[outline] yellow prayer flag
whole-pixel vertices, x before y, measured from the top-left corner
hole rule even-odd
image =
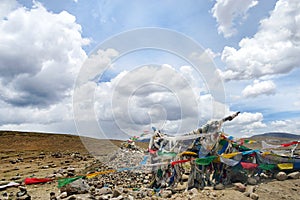
[[[263,157],[267,155],[270,155],[272,153],[270,152],[263,152],[262,155]]]
[[[280,163],[282,164],[277,164],[278,168],[281,170],[286,170],[293,169],[293,163]]]
[[[107,171],[103,171],[87,174],[86,177],[90,179],[90,178],[94,178],[95,176],[104,174],[113,173],[117,171],[115,170],[105,170]]]
[[[181,153],[181,156],[197,156],[197,153],[189,151],[185,151]]]
[[[233,152],[235,153],[222,154],[221,156],[224,158],[230,159],[231,158],[239,154],[241,154],[241,152]]]

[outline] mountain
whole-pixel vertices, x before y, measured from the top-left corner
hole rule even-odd
[[[289,133],[279,132],[268,132],[270,133],[266,133],[252,136],[251,139],[255,140],[255,139],[272,138],[277,138],[293,140],[300,140],[300,135],[293,134]]]

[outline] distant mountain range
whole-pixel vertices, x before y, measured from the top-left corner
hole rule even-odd
[[[273,137],[278,138],[289,139],[296,140],[300,140],[300,135],[293,134],[289,133],[279,132],[268,132],[270,133],[266,133],[252,136],[251,139],[260,138],[268,138]]]
[[[293,140],[300,140],[300,135],[293,134],[289,133],[279,132],[268,132],[270,133],[266,133],[255,135],[251,137],[250,138],[254,140],[257,139],[274,138],[279,138]],[[145,142],[147,143],[151,140],[147,138],[148,139],[137,140],[140,142]]]

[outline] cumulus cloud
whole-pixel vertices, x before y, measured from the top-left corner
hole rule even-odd
[[[39,106],[44,107],[58,102],[70,94],[70,90],[73,86],[75,77],[86,55],[81,46],[88,44],[89,40],[81,37],[81,26],[77,24],[74,16],[65,11],[57,14],[49,12],[39,3],[35,3],[33,8],[29,10],[23,7],[20,7],[7,14],[6,19],[0,22],[0,53],[0,79],[1,99],[7,103],[17,106]]]
[[[86,132],[95,133],[94,137],[104,136],[101,132],[115,138],[121,135],[120,132],[127,134],[135,134],[144,130],[148,130],[153,126],[163,130],[168,133],[186,133],[197,128],[212,118],[220,119],[230,112],[227,105],[216,101],[214,97],[205,90],[203,83],[199,85],[199,80],[195,75],[194,69],[190,66],[183,66],[176,69],[167,63],[159,66],[143,65],[131,71],[124,70],[113,78],[104,82],[100,77],[98,81],[91,78],[85,78],[81,79],[79,74],[79,79],[86,81],[86,83],[80,81],[76,88],[74,101],[75,115],[79,129]],[[111,49],[98,51],[93,59],[84,63],[94,66],[98,66],[98,72],[113,58],[119,54]],[[98,63],[97,57],[106,60],[107,62]],[[98,64],[92,65],[92,60]],[[83,74],[82,77],[89,77]],[[100,129],[96,130],[99,124]],[[96,73],[91,73],[94,77]],[[108,52],[114,52],[113,54]]]
[[[233,36],[237,31],[234,27],[235,23],[234,22],[239,18],[244,19],[247,17],[247,13],[249,9],[257,5],[259,1],[253,0],[245,0],[241,1],[231,0],[216,0],[216,2],[213,8],[212,9],[213,17],[217,19],[216,20],[218,24],[218,30],[219,34],[223,34],[225,38]]]
[[[244,38],[239,43],[239,49],[227,46],[223,50],[221,58],[224,63],[226,63],[226,70],[220,73],[225,80],[237,80],[259,78],[267,75],[282,74],[290,72],[291,70],[300,66],[300,56],[299,58],[300,50],[299,46],[300,44],[300,2],[292,0],[279,0],[276,4],[275,9],[270,14],[269,18],[260,21],[260,26],[258,32],[251,38]]]
[[[131,126],[132,131],[147,127],[151,125],[162,128],[167,121],[178,123],[178,120],[184,120],[186,118],[191,118],[195,127],[198,123],[198,111],[197,98],[195,95],[193,90],[183,76],[174,69],[169,66],[164,65],[160,67],[145,66],[129,72],[124,71],[109,82],[105,82],[99,83],[95,93],[95,97],[98,101],[99,110],[97,111],[100,119],[105,120],[105,116],[110,120],[114,120],[119,125],[120,129],[124,130]]]
[[[18,7],[19,4],[18,3],[16,0],[1,0],[0,3],[0,20],[2,20],[13,10]]]
[[[74,82],[77,74],[86,56],[82,47],[90,42],[81,36],[81,26],[76,23],[76,18],[72,15],[65,11],[56,14],[48,11],[42,4],[34,2],[33,8],[18,7],[15,1],[9,1],[11,9],[4,13],[0,9],[0,15],[5,15],[5,17],[0,19],[0,109],[0,129],[20,130],[54,132],[75,132],[74,125],[72,121],[72,105],[71,98]],[[1,1],[0,4],[7,4],[8,1]]]
[[[276,86],[274,82],[270,80],[264,81],[255,80],[253,83],[253,85],[248,85],[242,92],[243,97],[256,97],[260,95],[271,95],[275,94]]]
[[[284,132],[296,134],[300,134],[300,124],[298,119],[289,119],[287,120],[278,120],[272,121],[270,122],[270,126],[272,129],[268,131],[271,132],[275,132],[273,131],[280,132]]]
[[[254,133],[255,134],[264,132],[264,131],[267,126],[263,121],[263,114],[258,112],[254,113],[246,112],[242,112],[233,120],[232,121],[225,124],[225,132],[227,132],[234,135],[238,135],[239,137],[248,136],[249,136]]]

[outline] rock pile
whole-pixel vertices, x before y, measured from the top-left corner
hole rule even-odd
[[[111,169],[122,169],[112,173],[100,175],[90,179],[85,178],[77,180],[61,188],[58,194],[50,190],[48,198],[51,200],[56,200],[105,199],[125,200],[138,199],[214,199],[222,199],[224,189],[230,187],[239,192],[247,198],[256,200],[260,198],[257,192],[260,183],[264,182],[264,180],[274,178],[281,181],[288,179],[300,179],[300,172],[294,172],[287,174],[284,172],[279,172],[274,175],[270,174],[268,175],[263,173],[259,176],[246,177],[227,187],[220,183],[213,186],[206,186],[201,190],[194,188],[187,190],[187,185],[189,174],[183,174],[182,183],[173,188],[162,188],[158,189],[149,187],[153,177],[151,168],[136,168],[144,158],[145,153],[141,150],[137,149],[132,149],[120,148],[109,156],[108,162],[104,163],[95,160],[92,165],[88,166],[82,171],[71,165],[64,167],[52,169],[52,173],[47,177],[56,178],[61,178],[78,176],[80,174],[86,174],[103,171]],[[18,186],[18,192],[12,193],[4,191],[0,199],[31,199],[31,195],[27,193],[27,188],[23,186]],[[82,160],[81,155],[74,152],[72,158],[67,157],[67,160]],[[50,156],[61,159],[64,155],[63,154],[55,153]],[[150,159],[146,161],[149,163]],[[44,156],[42,153],[40,156]]]
[[[136,199],[194,199],[220,199],[224,195],[221,191],[225,189],[224,185],[220,183],[214,186],[208,187],[207,185],[202,191],[194,188],[187,190],[187,184],[188,178],[183,179],[183,184],[179,185],[174,188],[163,188],[157,189],[149,187],[153,175],[152,174],[151,169],[136,168],[128,170],[121,170],[113,173],[97,176],[91,179],[80,179],[68,185],[61,189],[61,194],[55,198],[60,199],[116,199],[114,200],[121,199],[127,200]],[[128,168],[138,166],[145,155],[143,151],[137,150],[132,150],[124,148],[121,148],[109,156],[109,166],[95,161],[93,168],[90,168],[88,172],[104,171],[110,169],[117,169]],[[233,189],[242,193],[245,197],[256,200],[260,198],[256,191],[259,183],[266,179],[273,178],[265,174],[261,174],[261,176],[250,177],[243,179],[243,182],[237,182],[232,185]],[[300,172],[294,172],[287,175],[283,172],[279,172],[274,177],[278,180],[284,180],[288,178],[300,178]],[[188,173],[184,175],[188,177]],[[93,171],[92,169],[97,169]]]

